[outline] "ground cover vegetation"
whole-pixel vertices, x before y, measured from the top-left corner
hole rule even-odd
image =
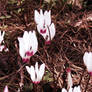
[[[92,62],[91,62],[92,56],[91,51],[92,53],[92,1],[90,0],[0,0],[0,28],[1,32],[0,43],[0,92],[8,92],[4,90],[5,86],[8,87],[9,92],[68,92],[66,91],[61,91],[64,87],[67,91],[68,90],[72,87],[72,88],[81,86],[80,87],[81,91],[78,91],[81,92],[92,92]],[[40,27],[42,27],[35,19],[35,11],[36,9],[36,14],[41,11],[41,8],[43,12],[51,10],[51,23],[50,24],[46,26],[49,31],[53,31],[49,28],[53,23],[54,37],[53,35],[51,40],[51,34],[53,34],[49,32],[47,37],[44,35],[45,29],[43,30],[38,31],[37,25],[40,25]],[[36,37],[32,36],[35,40],[37,38],[36,47],[34,49],[35,45],[32,45],[31,50],[26,53],[26,50],[21,53],[25,53],[25,58],[22,58],[19,50],[21,46],[20,47],[20,43],[21,43],[23,47],[23,51],[26,43],[30,43],[28,40],[23,43],[21,41],[22,36],[26,39],[23,34],[31,34],[31,36],[25,36],[30,38],[32,35],[33,32],[36,36]],[[43,21],[49,20],[50,18],[48,17]],[[91,63],[85,63],[86,61],[90,61]],[[32,78],[33,75],[38,78]],[[73,90],[72,92],[79,92]],[[40,69],[38,71],[38,65]],[[30,69],[34,69],[31,72]],[[34,39],[33,43],[35,43]],[[49,41],[50,39],[50,42],[46,42]],[[39,16],[38,19],[40,19]],[[71,81],[68,80],[70,79]]]

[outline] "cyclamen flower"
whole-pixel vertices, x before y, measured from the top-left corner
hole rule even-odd
[[[8,92],[8,86],[5,86],[4,91],[4,92]]]
[[[2,52],[5,47],[4,45],[0,45],[0,52]]]
[[[41,81],[45,71],[45,64],[40,65],[39,69],[38,67],[38,63],[37,61],[34,68],[34,66],[28,67],[30,66],[26,66],[27,71],[30,75],[31,79],[32,79],[33,83],[37,84],[41,82],[39,81]]]
[[[72,88],[68,88],[70,89],[68,91],[64,88],[63,87],[61,92],[74,92],[72,90]]]
[[[46,44],[50,44],[50,41],[54,38],[56,30],[55,31],[55,27],[54,23],[51,23],[51,11],[49,10],[50,11],[45,11],[43,15],[43,12],[41,8],[40,10],[40,14],[36,9],[35,12],[35,17],[34,18],[37,25],[37,29],[38,31],[43,37],[46,41]]]
[[[75,86],[73,90],[73,92],[81,92],[80,86]]]
[[[73,88],[70,87],[68,91],[64,88],[63,87],[61,92],[81,92],[80,86],[76,86]]]
[[[19,53],[23,60],[23,62],[28,62],[31,56],[33,56],[37,51],[38,47],[38,43],[35,31],[31,32],[32,31],[29,32],[25,31],[23,35],[23,37],[18,37],[19,45]]]
[[[87,69],[91,76],[92,76],[92,52],[85,52],[83,58],[84,63],[87,68]]]
[[[67,70],[67,74],[68,84],[68,88],[71,88],[73,86],[72,75],[71,77],[71,72],[70,68],[67,68],[66,72]]]

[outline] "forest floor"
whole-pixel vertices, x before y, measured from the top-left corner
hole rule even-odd
[[[33,92],[32,86],[33,87],[37,86],[37,92],[46,92],[48,91],[42,91],[42,89],[44,90],[49,89],[50,91],[47,92],[61,92],[59,90],[63,87],[67,87],[67,74],[65,70],[68,66],[71,70],[72,77],[73,81],[73,85],[80,85],[81,87],[82,92],[92,92],[92,76],[89,76],[89,75],[83,61],[83,56],[86,51],[92,51],[92,6],[89,6],[81,9],[75,6],[67,6],[66,4],[62,5],[60,4],[62,3],[58,2],[54,5],[43,4],[40,2],[36,0],[32,1],[33,0],[26,0],[28,1],[18,5],[12,5],[7,4],[6,8],[7,6],[8,11],[5,9],[3,4],[2,10],[0,14],[1,14],[0,21],[0,30],[4,31],[6,32],[5,37],[5,44],[9,50],[8,52],[0,52],[0,92],[4,89],[5,85],[9,85],[9,92],[18,92],[19,85],[20,79],[20,69],[22,68],[24,72],[24,85],[21,91],[22,92]],[[20,67],[19,68],[18,61],[18,52],[17,54],[18,46],[18,42],[17,37],[22,36],[24,31],[29,31],[31,30],[36,30],[39,44],[38,52],[35,55],[31,57],[29,64],[30,65],[34,65],[37,61],[41,63],[45,63],[46,67],[46,71],[44,76],[43,79],[39,85],[33,85],[29,76],[26,71],[25,66],[26,64],[25,64],[21,62],[22,66]],[[34,10],[41,10],[39,9],[47,10],[51,9],[51,13],[52,21],[55,25],[56,30],[56,34],[50,45],[46,45],[45,46],[43,37],[38,34],[40,33],[37,32],[36,25],[34,21]],[[7,18],[2,16],[2,15],[7,16]]]

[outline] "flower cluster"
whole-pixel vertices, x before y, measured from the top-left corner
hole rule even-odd
[[[31,56],[32,56],[37,52],[38,48],[38,42],[37,37],[35,31],[28,31],[30,32],[25,31],[23,35],[23,37],[18,37],[19,45],[19,53],[22,58],[23,62],[27,62],[29,61]],[[50,42],[53,38],[55,35],[55,27],[54,23],[51,23],[51,11],[49,10],[50,11],[45,11],[43,15],[43,11],[41,10],[40,9],[40,14],[36,9],[35,11],[35,15],[34,17],[36,18],[34,18],[37,25],[37,29],[39,33],[43,36],[46,41],[46,44],[50,44]],[[38,68],[38,63],[36,63],[34,68],[32,65],[31,67],[27,66],[26,67],[27,70],[30,75],[33,82],[33,83],[38,84],[41,80],[44,74],[45,68],[45,64],[43,64],[39,67],[41,68]]]
[[[49,10],[50,11],[45,11],[44,14],[41,8],[40,13],[36,10],[35,9],[35,14],[34,18],[37,25],[38,32],[41,34],[46,41],[46,44],[50,44],[50,42],[53,38],[55,36],[55,32],[56,32],[54,23],[51,23],[51,11]]]
[[[56,32],[54,23],[51,22],[51,13],[50,9],[49,11],[45,11],[44,14],[41,8],[39,13],[36,9],[34,15],[34,19],[37,25],[37,29],[40,35],[41,34],[45,40],[46,45],[47,44],[50,44],[52,39],[54,38]],[[37,52],[38,48],[38,42],[36,34],[37,33],[33,30],[34,31],[24,31],[23,36],[24,37],[18,37],[19,47],[19,53],[23,61],[24,63],[25,61],[25,63],[30,61],[30,57],[31,57]],[[30,75],[31,79],[34,84],[36,84],[40,83],[40,82],[42,79],[45,72],[45,65],[44,63],[40,65],[40,66],[39,68],[38,62],[36,62],[35,67],[31,65],[30,67],[28,66],[26,66],[26,69],[27,71]],[[76,86],[73,88],[72,89],[73,83],[71,74],[71,70],[69,69],[67,69],[68,86],[68,91],[64,88],[62,88],[62,92],[81,92],[80,86]],[[92,61],[91,63],[92,57],[92,52],[85,52],[83,58],[84,63],[87,68],[88,71],[91,76],[92,74]],[[1,30],[0,32],[0,51],[4,51],[2,50],[6,47],[3,45],[1,45],[1,44],[4,40],[4,38],[5,32],[1,33]],[[6,86],[4,90],[4,92],[8,92],[8,87]]]
[[[38,48],[38,42],[35,31],[31,32],[32,31],[28,32],[26,30],[23,35],[23,37],[18,37],[19,45],[19,53],[22,58],[23,62],[28,62],[29,61],[31,56],[32,56],[37,52]],[[51,11],[49,10],[50,11],[45,11],[44,15],[42,10],[40,10],[40,15],[39,13],[36,9],[35,11],[35,21],[37,24],[37,28],[39,33],[43,36],[46,41],[46,44],[50,44],[50,42],[53,38],[55,35],[55,27],[54,23],[51,23]]]

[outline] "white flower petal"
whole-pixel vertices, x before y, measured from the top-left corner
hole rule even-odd
[[[33,66],[31,66],[31,78],[33,82],[36,81],[35,70]]]
[[[85,52],[83,58],[84,64],[87,65],[87,60],[88,62],[87,58],[88,60],[88,52]]]
[[[42,9],[40,9],[40,14],[36,9],[35,12],[35,18],[34,16],[36,24],[39,24],[43,26],[44,24],[44,17]]]
[[[28,72],[31,76],[31,68],[28,66],[26,66],[27,73]]]
[[[78,91],[76,92],[81,92],[81,89],[79,85],[77,88]]]
[[[39,71],[38,68],[38,62],[36,62],[35,67],[35,71],[37,75]]]
[[[73,92],[81,92],[80,87],[80,86],[77,87],[76,85],[73,90]]]
[[[73,85],[71,74],[71,72],[68,72],[68,88],[71,88]]]
[[[0,52],[2,52],[5,46],[3,45],[1,45],[0,48]]]
[[[25,49],[24,44],[25,44],[22,38],[20,37],[18,37],[19,45],[19,53],[22,58],[24,58],[26,50],[25,52]]]
[[[49,10],[50,11],[45,11],[44,16],[45,21],[45,25],[50,26],[51,22],[51,11]]]
[[[68,91],[64,88],[63,87],[61,92],[66,92]]]
[[[33,66],[30,67],[26,66],[27,71],[30,75],[33,82],[36,80],[35,77],[35,70]]]
[[[51,41],[54,37],[56,32],[54,23],[52,23],[49,27],[51,39]]]
[[[38,48],[38,42],[35,31],[33,31],[31,37],[30,38],[31,42],[30,40],[31,43],[30,43],[32,47],[33,54],[35,54],[37,52]]]
[[[92,52],[85,52],[84,56],[83,57],[84,64],[85,64],[88,70],[88,72],[92,72],[92,60],[91,62],[92,58]]]
[[[42,80],[43,74],[44,76],[45,68],[45,64],[41,64],[43,65],[40,65],[39,72],[38,80],[40,80],[38,81]]]
[[[40,22],[40,15],[38,11],[36,10],[35,9],[34,17],[36,24],[39,24]]]
[[[4,92],[8,92],[8,86],[5,86],[4,91]]]
[[[77,92],[77,87],[74,87],[73,92]]]
[[[73,88],[72,90],[72,87],[70,87],[68,92],[72,92]]]
[[[44,24],[44,17],[42,9],[40,9],[40,13],[36,10],[35,9],[35,13],[34,17],[36,24],[39,24],[43,26]]]
[[[40,9],[40,22],[39,20],[40,23],[39,24],[43,26],[44,26],[45,20],[44,22],[44,17],[42,9]]]
[[[23,36],[24,44],[26,50],[27,52],[30,48],[29,39],[30,41],[29,34],[27,31],[25,31]]]

